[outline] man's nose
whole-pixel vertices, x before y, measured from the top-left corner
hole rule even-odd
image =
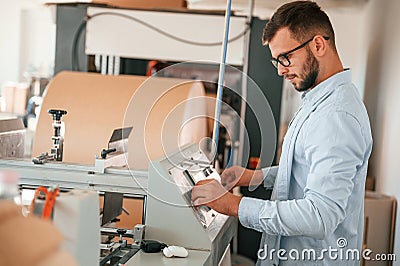
[[[279,76],[282,76],[288,72],[288,68],[280,64],[278,64],[278,66],[277,71]]]

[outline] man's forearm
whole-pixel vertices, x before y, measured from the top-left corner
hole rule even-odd
[[[245,169],[236,174],[240,176],[241,176],[238,183],[236,184],[239,186],[249,186],[250,184],[253,185],[258,185],[262,184],[264,179],[263,174],[261,170],[255,170]]]
[[[238,211],[240,202],[242,198],[242,196],[232,195],[234,194],[228,193],[224,196],[225,198],[220,203],[218,207],[222,209],[217,210],[217,211],[226,215],[237,217],[238,217]]]

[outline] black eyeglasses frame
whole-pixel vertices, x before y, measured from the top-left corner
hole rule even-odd
[[[313,36],[312,38],[302,44],[301,44],[288,52],[282,53],[276,58],[272,58],[270,59],[271,63],[276,67],[274,68],[278,68],[278,63],[285,67],[289,67],[291,64],[291,63],[288,57],[290,54],[304,47],[316,37],[317,36]],[[326,40],[328,40],[331,38],[328,36],[324,36],[322,37]],[[279,58],[283,58],[286,60],[284,61]],[[289,62],[286,65],[285,61]]]

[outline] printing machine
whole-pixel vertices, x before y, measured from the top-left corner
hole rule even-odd
[[[183,84],[181,88],[169,94],[174,101],[167,109],[160,98],[169,96],[167,92],[155,97],[161,106],[153,105],[148,109],[159,113],[146,116],[147,120],[139,118],[130,124],[126,121],[147,112],[136,103],[141,101],[132,99],[138,95],[138,84],[143,84],[144,79],[140,77],[121,76],[113,77],[94,74],[60,73],[54,78],[47,89],[38,122],[33,151],[33,160],[19,159],[0,159],[0,169],[14,170],[19,174],[21,188],[56,187],[65,192],[60,194],[54,206],[53,220],[66,237],[66,247],[75,257],[81,265],[120,265],[230,265],[230,242],[237,231],[235,218],[223,215],[207,207],[193,207],[190,198],[191,189],[197,180],[220,177],[211,164],[206,150],[198,144],[183,144],[175,139],[183,132],[182,125],[187,124],[181,117],[186,117],[190,103],[180,110],[178,106],[195,94],[188,92],[197,86],[180,80],[158,79],[150,85],[154,93],[158,87],[177,88],[176,84]],[[143,210],[131,215],[140,215],[141,222],[129,228],[116,228],[109,224],[100,229],[99,196],[108,192],[123,194],[124,199],[131,197],[140,199],[143,203]],[[189,255],[185,258],[166,258],[160,253],[146,253],[139,248],[141,239],[156,240],[167,245],[175,245],[187,248]],[[101,244],[103,251],[108,249],[110,256],[100,254],[100,230],[103,235],[110,235],[120,237],[113,240],[114,246]],[[121,94],[125,104],[114,110],[105,104],[114,102],[110,95],[121,102]],[[77,161],[77,157],[88,152],[88,148],[93,150],[91,158],[84,157],[81,161]],[[131,164],[131,160],[140,156],[148,156],[140,165],[135,161]],[[162,146],[161,153],[147,150],[157,145]],[[160,131],[159,124],[171,120],[172,125],[165,125]],[[172,111],[176,111],[174,119],[167,118]],[[165,141],[163,134],[173,135]],[[152,98],[147,98],[144,103],[152,103]],[[90,100],[81,94],[94,96]],[[144,125],[137,124],[137,120],[144,121]],[[194,132],[204,132],[195,127]],[[178,98],[176,93],[185,94]],[[179,111],[187,113],[179,116]],[[127,236],[132,242],[125,241]],[[146,162],[149,167],[142,167]]]

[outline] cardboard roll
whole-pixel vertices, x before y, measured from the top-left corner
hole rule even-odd
[[[100,156],[101,151],[107,147],[109,139],[116,128],[133,127],[128,140],[128,165],[130,169],[141,170],[147,170],[149,161],[160,157],[177,150],[182,146],[189,143],[198,143],[202,138],[207,137],[207,101],[214,101],[205,95],[202,83],[191,80],[170,78],[135,76],[128,75],[110,76],[93,73],[72,72],[66,71],[60,73],[53,78],[46,89],[37,124],[32,153],[33,157],[48,151],[52,145],[52,117],[47,113],[49,109],[59,109],[66,110],[67,114],[61,118],[65,125],[63,162],[76,164],[93,165],[96,156]]]

